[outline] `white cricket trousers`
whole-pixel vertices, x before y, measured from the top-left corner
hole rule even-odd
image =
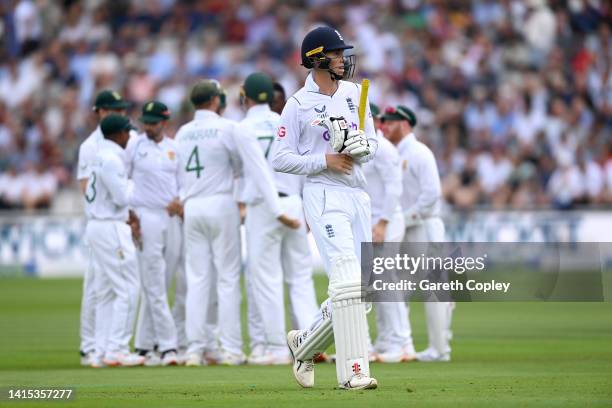
[[[305,216],[314,238],[326,271],[330,272],[331,260],[339,256],[350,255],[356,256],[358,261],[361,262],[361,242],[371,242],[372,235],[371,226],[371,214],[370,199],[367,192],[355,189],[325,185],[314,183],[308,183],[304,188],[304,204]]]
[[[241,254],[240,249],[240,219],[238,206],[231,194],[220,194],[207,197],[191,198],[185,203],[184,212],[185,216],[184,229],[187,286],[186,309],[186,332],[188,343],[188,353],[202,353],[208,345],[210,325],[207,325],[207,316],[211,306],[210,297],[211,288],[216,288],[218,303],[218,320],[219,342],[222,349],[235,354],[242,354],[242,345],[240,311],[241,296],[240,283]]]
[[[454,308],[454,302],[429,301],[424,304],[427,323],[429,347],[434,349],[441,354],[447,354],[451,352],[450,342],[449,341],[452,336],[451,328],[452,312]],[[445,228],[442,220],[438,217],[432,217],[423,220],[421,224],[406,228],[406,232],[404,238],[405,242],[445,242]]]
[[[372,238],[371,221],[371,207],[369,195],[364,191],[348,188],[311,183],[305,185],[303,192],[305,216],[314,238],[326,272],[330,280],[334,280],[332,264],[332,260],[345,256],[355,256],[360,263],[361,259],[361,242],[371,242]],[[312,330],[323,321],[323,308],[332,302],[328,299],[321,305],[314,322],[310,326]]]
[[[80,351],[87,353],[95,350],[95,310],[96,306],[95,297],[95,286],[94,282],[95,276],[95,263],[92,251],[85,234],[83,238],[84,246],[88,256],[88,260],[84,274],[81,305],[80,318]]]
[[[170,217],[165,209],[154,209],[139,207],[135,211],[140,220],[142,239],[142,250],[138,250],[138,255],[141,285],[141,300],[135,338],[135,348],[142,350],[152,350],[156,344],[161,352],[177,348],[177,332],[168,301],[168,279],[176,270],[181,257],[181,244],[180,219],[176,217]]]
[[[409,309],[404,299],[400,296],[396,301],[390,302],[379,302],[374,304],[378,333],[374,347],[377,352],[399,352],[403,348],[414,353],[414,347],[413,343],[409,318]],[[404,225],[404,217],[400,210],[393,215],[388,224],[385,237],[385,245],[397,245],[397,250],[400,250],[404,235],[405,230]]]
[[[248,295],[254,297],[248,304],[255,309],[255,313],[250,313],[250,320],[259,319],[262,323],[250,322],[249,328],[256,331],[259,326],[263,332],[263,343],[271,353],[287,353],[286,338],[283,282],[287,281],[291,305],[292,314],[299,328],[307,328],[317,314],[318,310],[312,277],[312,265],[305,225],[301,198],[297,195],[280,198],[282,213],[301,221],[301,228],[294,230],[281,224],[269,210],[265,203],[247,206],[247,212],[245,221],[248,253],[247,260]],[[255,338],[261,337],[255,333]]]
[[[133,331],[139,289],[138,268],[136,252],[131,235],[131,229],[125,222],[105,220],[90,220],[87,225],[86,234],[96,266],[94,282],[96,298],[96,317],[95,321],[96,341],[96,354],[101,356],[105,353],[112,352],[128,352],[130,339]]]

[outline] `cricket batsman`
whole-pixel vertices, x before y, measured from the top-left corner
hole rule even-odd
[[[360,123],[358,112],[361,90],[359,85],[341,79],[351,77],[354,66],[354,56],[344,56],[344,50],[354,48],[345,42],[340,33],[331,27],[323,26],[314,29],[305,36],[301,47],[302,65],[311,70],[303,87],[290,98],[282,112],[272,163],[277,171],[307,176],[303,191],[305,214],[329,277],[328,298],[321,306],[321,313],[308,330],[291,330],[286,337],[294,361],[293,370],[297,382],[303,387],[314,387],[314,355],[326,350],[335,339],[337,383],[341,389],[375,389],[378,381],[370,376],[368,357],[368,340],[365,303],[361,301],[361,271],[360,265],[361,243],[372,241],[370,198],[363,188],[367,184],[361,164],[373,159],[377,148],[376,134],[366,98],[364,100],[365,123]]]

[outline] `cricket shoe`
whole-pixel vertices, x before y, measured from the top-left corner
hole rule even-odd
[[[95,353],[94,351],[90,351],[86,353],[82,351],[80,351],[80,356],[81,354],[80,361],[80,365],[83,366],[90,366],[92,362],[95,357]]]
[[[161,359],[160,354],[156,351],[151,350],[149,351],[145,351],[144,354],[139,354],[145,358],[144,365],[148,367],[159,366],[161,365]]]
[[[216,363],[220,365],[234,366],[241,365],[246,363],[246,356],[242,352],[238,354],[232,353],[226,350],[221,350],[220,353],[219,359]]]
[[[266,352],[265,347],[265,346],[261,344],[257,344],[257,345],[253,347],[247,359],[247,364],[250,364],[257,365],[256,361],[258,361],[264,358]]]
[[[291,364],[292,360],[289,353],[280,354],[269,352],[264,352],[266,353],[255,356],[250,356],[246,363],[253,365],[286,365]]]
[[[174,366],[178,365],[178,359],[177,352],[173,349],[165,351],[161,355],[161,365],[164,366]]]
[[[290,350],[292,361],[293,359],[293,373],[298,384],[305,388],[312,388],[314,385],[314,359],[304,360],[298,360],[295,358],[295,354],[303,340],[304,340],[299,330],[292,330],[287,335],[287,343]]]
[[[397,349],[377,353],[377,362],[384,363],[391,363],[408,362],[416,360],[416,354],[413,346],[404,346],[404,347]]]
[[[340,386],[341,389],[350,390],[355,390],[376,389],[377,387],[377,379],[367,376],[363,374],[357,374],[352,376],[350,380]]]
[[[221,359],[221,353],[219,349],[209,349],[204,352],[203,357],[207,365],[215,365],[220,364],[219,362]]]
[[[416,360],[422,362],[450,362],[450,354],[448,353],[441,354],[433,348],[428,348],[423,351],[416,353]]]
[[[377,357],[376,361],[382,363],[398,363],[403,361],[403,359],[404,353],[402,349],[398,349],[396,350],[392,350],[380,353],[377,353]]]
[[[185,348],[179,348],[178,352],[177,353],[177,364],[180,365],[185,365],[186,361],[187,361],[188,355]]]
[[[188,353],[185,360],[185,366],[190,367],[200,367],[198,366],[206,365],[202,358],[202,354],[200,353]]]
[[[94,355],[91,358],[89,366],[93,368],[102,368],[106,367],[106,364],[104,364],[103,359],[102,357]]]
[[[115,366],[122,366],[126,367],[137,366],[142,366],[145,362],[145,357],[140,355],[131,353],[113,352],[107,352],[104,357],[103,362],[105,364],[112,367]]]
[[[405,362],[416,361],[417,357],[416,358],[416,353],[413,345],[408,345],[410,346],[405,346],[402,348],[403,354],[402,358],[402,362]]]

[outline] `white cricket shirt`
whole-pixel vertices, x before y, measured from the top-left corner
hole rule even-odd
[[[249,174],[253,182],[275,216],[282,215],[277,194],[274,188],[274,183],[264,156],[259,147],[256,138],[248,136],[250,130],[242,125],[224,118],[209,110],[197,110],[194,116],[194,120],[182,126],[177,133],[176,138],[179,155],[180,189],[180,197],[183,202],[190,198],[211,196],[217,194],[233,194],[235,180],[234,175],[242,162],[245,174]]]
[[[131,189],[128,181],[124,155],[124,151],[119,145],[112,141],[104,139],[99,144],[99,150],[96,155],[91,166],[91,171],[85,192],[86,210],[90,219],[128,221],[128,207],[131,193]]]
[[[125,152],[128,176],[134,184],[134,190],[129,204],[133,207],[144,207],[154,209],[164,209],[171,201],[179,196],[178,180],[179,176],[179,162],[176,142],[165,136],[158,144],[144,133],[130,139]]]
[[[104,140],[104,138],[99,125],[82,143],[79,148],[78,157],[77,176],[77,180],[82,180],[88,178],[91,172],[91,167],[98,151],[100,142]]]
[[[274,184],[278,192],[290,195],[300,194],[303,181],[303,176],[273,171],[272,160],[271,153],[276,142],[276,135],[280,120],[280,115],[272,111],[268,104],[260,104],[251,107],[247,112],[246,117],[240,123],[251,130],[249,136],[256,139],[268,163],[268,167],[274,181]],[[262,200],[261,194],[259,194],[249,174],[244,174],[244,182],[245,186],[244,191],[241,195],[241,201],[248,203],[256,203]]]
[[[439,173],[433,153],[426,145],[416,139],[414,134],[410,133],[397,145],[401,161],[403,190],[400,202],[403,212],[411,214],[416,213],[423,219],[439,216],[441,200],[441,187]]]
[[[330,96],[321,93],[310,73],[307,78],[304,86],[288,100],[283,110],[274,148],[272,163],[276,171],[295,174],[307,175],[306,183],[319,183],[328,185],[364,189],[366,182],[361,164],[370,160],[374,157],[377,147],[377,138],[368,102],[366,106],[366,115],[365,132],[371,147],[371,154],[355,160],[352,173],[348,175],[327,169],[325,155],[335,153],[329,143],[329,134],[326,129],[318,125],[313,125],[314,120],[331,116],[343,116],[347,121],[352,129],[358,129],[359,125],[358,112],[358,107],[360,95],[360,85],[345,81],[338,81],[339,86],[335,93]]]
[[[399,154],[395,146],[384,137],[381,134],[378,139],[378,149],[374,159],[364,164],[363,168],[367,181],[366,191],[369,195],[371,200],[372,224],[376,224],[381,218],[390,221],[395,213],[401,211],[400,200],[402,193],[402,178]]]

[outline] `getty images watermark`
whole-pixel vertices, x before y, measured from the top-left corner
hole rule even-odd
[[[487,253],[480,257],[455,257],[427,256],[423,254],[416,257],[412,257],[406,254],[396,254],[394,258],[382,257],[373,258],[373,267],[372,271],[376,276],[390,271],[395,272],[399,271],[414,275],[421,271],[432,271],[437,270],[452,271],[459,275],[472,271],[483,272],[486,268]],[[375,279],[372,285],[374,290],[386,290],[415,291],[419,289],[423,291],[479,291],[485,293],[492,291],[500,291],[507,293],[512,283],[492,280],[488,282],[480,282],[475,279],[468,279],[464,282],[459,280],[441,281],[433,281],[425,278],[417,280],[402,279],[398,281],[386,282],[382,279]]]
[[[612,261],[612,244],[595,243],[468,243],[446,242],[442,243],[408,243],[362,244],[362,297],[370,302],[411,301],[603,301],[610,298],[603,283]]]

